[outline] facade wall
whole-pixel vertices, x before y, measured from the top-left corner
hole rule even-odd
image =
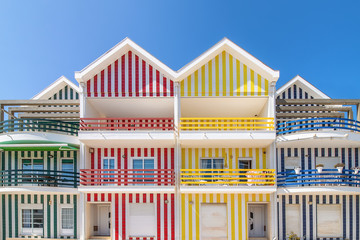
[[[1,238],[6,240],[6,237],[21,237],[21,210],[22,206],[31,206],[31,204],[41,204],[44,211],[44,219],[43,236],[47,238],[77,238],[77,218],[78,200],[78,196],[73,194],[0,194],[1,200],[0,199],[1,233]],[[68,204],[73,205],[74,213],[74,235],[68,236],[62,236],[60,231],[61,217],[60,212],[61,204]]]
[[[174,96],[174,86],[173,82],[156,69],[150,64],[135,54],[130,50],[96,75],[87,81],[86,87],[87,97],[169,97]]]
[[[280,99],[313,99],[312,93],[307,91],[299,86],[295,84],[292,85],[279,94],[278,94],[277,98]]]
[[[225,165],[227,165],[231,169],[238,169],[238,159],[242,157],[245,158],[252,158],[253,160],[252,164],[253,164],[252,168],[261,169],[265,169],[270,167],[267,161],[269,155],[266,148],[182,148],[182,152],[181,169],[200,169],[200,158],[211,157],[213,158],[217,157],[224,158]]]
[[[90,158],[88,161],[87,166],[92,169],[101,169],[102,167],[101,162],[103,157],[114,157],[116,160],[116,164],[115,168],[120,169],[131,169],[131,157],[154,157],[158,169],[174,169],[174,148],[95,148],[93,153],[90,154]]]
[[[186,78],[181,83],[181,97],[212,96],[267,96],[269,92],[269,81],[251,69],[245,64],[241,62],[230,54],[224,51],[218,55]]]
[[[78,161],[77,163],[78,155],[78,151],[5,151],[1,152],[1,156],[2,154],[1,169],[4,170],[12,170],[21,169],[21,159],[26,158],[38,158],[44,160],[44,170],[51,170],[60,171],[61,165],[61,159],[65,158],[74,159],[74,169],[77,170],[78,168]]]
[[[134,238],[136,237],[129,238],[127,221],[129,208],[128,203],[154,203],[155,205],[157,231],[156,239],[163,240],[174,239],[175,235],[175,199],[174,194],[155,193],[157,194],[149,193],[91,193],[93,194],[88,193],[86,196],[86,203],[95,203],[104,202],[111,203],[111,211],[114,216],[112,223],[113,224],[112,228],[114,232],[114,240],[140,239],[144,238]]]
[[[210,193],[208,194],[181,194],[181,240],[191,240],[200,239],[200,220],[200,209],[201,203],[226,203],[227,207],[228,239],[244,240],[248,239],[248,212],[247,203],[270,203],[270,194],[214,194]]]
[[[288,233],[286,230],[286,223],[290,220],[285,218],[287,204],[299,204],[301,211],[301,236],[303,236],[307,239],[340,239],[338,238],[317,238],[317,204],[341,204],[342,220],[342,231],[343,239],[360,239],[359,229],[360,219],[359,217],[360,213],[359,207],[360,201],[360,195],[278,195],[278,225],[279,239],[285,239],[285,237]]]
[[[77,100],[79,99],[79,95],[77,91],[71,87],[67,85],[68,86],[66,86],[59,90],[48,99],[50,100]]]
[[[283,172],[285,171],[285,157],[299,157],[301,162],[301,166],[300,166],[302,170],[315,169],[316,163],[316,157],[338,157],[342,160],[340,161],[345,164],[345,169],[350,169],[353,167],[359,166],[359,161],[360,153],[359,148],[277,148],[277,159],[278,159],[277,163],[278,171]]]

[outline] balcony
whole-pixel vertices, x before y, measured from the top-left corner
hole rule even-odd
[[[91,147],[109,147],[109,145],[116,146],[122,145],[131,147],[140,144],[156,146],[156,145],[171,146],[174,144],[174,125],[173,118],[80,118],[80,129],[79,140]]]
[[[12,119],[0,122],[0,148],[4,150],[20,150],[16,148],[21,148],[21,150],[40,150],[46,148],[49,150],[76,150],[78,143],[77,136],[79,127],[79,123],[74,121],[69,122],[65,121],[46,119],[40,119],[33,118],[29,119]]]
[[[212,144],[215,146],[223,145],[227,147],[239,145],[240,144],[245,147],[265,147],[275,140],[274,122],[274,118],[247,117],[235,118],[209,118],[200,117],[196,118],[180,118],[180,138],[182,143],[189,146],[198,145],[208,146]]]
[[[277,183],[278,187],[284,187],[283,191],[290,192],[300,192],[304,191],[308,192],[319,192],[323,191],[327,192],[334,191],[359,191],[360,183],[360,174],[358,170],[354,170],[344,169],[341,171],[337,169],[323,169],[319,171],[318,169],[312,169],[308,170],[301,170],[296,173],[295,171],[287,172],[279,172],[277,175]]]
[[[174,191],[175,179],[175,175],[174,170],[170,169],[96,169],[82,169],[80,172],[80,191],[90,192],[93,191],[137,191],[152,192],[150,191],[163,192]]]
[[[277,128],[278,140],[281,145],[281,143],[285,144],[294,140],[307,140],[308,145],[313,145],[315,141],[320,140],[322,141],[319,143],[325,146],[335,146],[339,147],[341,146],[356,147],[360,146],[360,122],[355,120],[344,118],[308,118],[306,119],[301,119],[290,121],[285,122],[277,124]]]
[[[0,180],[0,184],[2,187],[1,191],[7,191],[7,189],[12,189],[17,188],[21,190],[25,188],[41,187],[60,188],[77,188],[79,181],[79,177],[78,173],[67,172],[65,171],[43,170],[31,170],[20,169],[16,170],[6,170],[0,171],[1,175]]]
[[[273,192],[276,190],[275,183],[275,169],[181,169],[181,191],[186,192],[206,192],[210,191],[219,192]]]

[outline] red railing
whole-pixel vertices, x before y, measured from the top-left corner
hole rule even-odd
[[[174,130],[174,124],[172,118],[80,118],[80,130],[84,131],[104,130],[108,130],[112,131],[117,130]]]
[[[175,184],[175,175],[174,170],[170,169],[81,169],[80,172],[80,185],[85,186],[99,186],[103,185],[108,186],[124,186],[141,185],[145,185],[170,186]]]

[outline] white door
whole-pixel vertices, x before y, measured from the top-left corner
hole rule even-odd
[[[249,237],[265,237],[267,228],[266,223],[266,216],[265,211],[266,207],[265,205],[257,204],[252,204],[254,205],[249,205],[248,214],[249,220],[248,225]]]
[[[110,236],[111,219],[110,210],[110,206],[98,206],[98,227],[99,225],[98,234],[101,236]]]

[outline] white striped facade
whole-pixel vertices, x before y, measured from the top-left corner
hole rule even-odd
[[[227,207],[227,239],[236,240],[244,240],[248,239],[248,204],[253,203],[262,203],[267,204],[268,209],[270,209],[271,194],[214,194],[211,193],[207,194],[181,194],[181,240],[197,240],[201,239],[201,228],[200,209],[202,203],[226,203]],[[272,225],[274,223],[268,223],[268,227]]]
[[[75,194],[32,194],[25,193],[21,194],[0,194],[0,235],[3,239],[21,237],[29,238],[29,236],[22,234],[21,208],[35,205],[40,205],[43,210],[44,215],[43,238],[77,238],[78,234],[78,219],[77,215],[78,205],[78,200],[79,196]],[[61,205],[72,206],[74,210],[74,235],[63,235],[61,232]]]
[[[68,85],[66,85],[66,86],[60,89],[50,97],[49,96],[49,100],[78,100],[79,98],[79,93],[75,89]]]
[[[181,96],[184,97],[211,96],[218,96],[222,97],[229,96],[268,96],[269,92],[269,81],[242,62],[237,59],[227,52],[223,51],[182,81],[181,82]]]
[[[223,158],[225,166],[228,166],[229,169],[239,169],[239,158],[248,158],[252,159],[252,169],[262,169],[271,168],[270,159],[269,155],[266,148],[181,148],[182,154],[181,167],[184,169],[200,169],[200,158]]]
[[[148,62],[147,62],[135,54],[131,51],[129,51],[87,81],[86,87],[87,97],[169,97],[174,96],[174,83],[162,73],[156,69]]]

